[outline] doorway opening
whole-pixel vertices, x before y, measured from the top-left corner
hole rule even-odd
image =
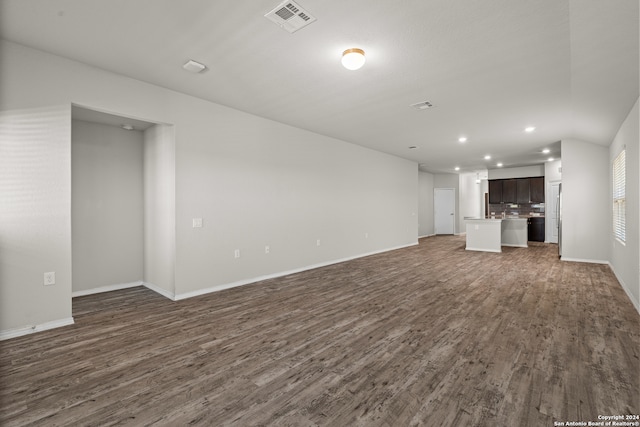
[[[174,295],[175,201],[175,142],[173,126],[131,118],[72,105],[71,160],[72,296],[74,297],[144,285],[168,297]]]

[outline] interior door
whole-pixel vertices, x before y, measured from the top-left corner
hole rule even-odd
[[[451,188],[436,188],[434,191],[434,230],[435,234],[454,234],[455,213],[455,189]]]

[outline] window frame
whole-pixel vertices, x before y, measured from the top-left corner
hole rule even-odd
[[[613,234],[614,238],[624,245],[626,241],[626,154],[626,147],[623,147],[620,153],[614,158],[612,165],[612,220]]]

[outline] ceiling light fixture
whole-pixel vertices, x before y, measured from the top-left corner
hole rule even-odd
[[[134,129],[134,127],[130,124],[123,124],[122,123],[121,128],[128,131],[133,131]]]
[[[489,155],[485,155],[484,158],[486,160],[490,160],[491,158],[491,156]]]
[[[502,167],[503,165],[503,163],[497,163],[497,167]]]
[[[344,51],[342,55],[342,64],[346,69],[351,70],[358,70],[364,65],[365,61],[365,53],[362,49],[356,48],[351,48]]]
[[[425,110],[434,107],[434,105],[429,101],[423,101],[411,105],[409,106],[417,110]]]
[[[555,160],[553,159],[555,158],[551,157],[547,159],[549,160],[547,161],[551,161],[550,162]]]
[[[529,126],[529,127],[524,128],[525,132],[529,133],[533,132],[536,128],[533,126]]]
[[[544,154],[548,154],[550,151],[550,149],[546,148],[542,150],[543,155]]]
[[[461,143],[463,143],[467,142],[467,137],[461,137],[457,140]]]
[[[457,166],[453,169],[456,171],[459,171],[460,169],[461,168]]]
[[[193,60],[188,60],[183,66],[184,69],[190,72],[195,73],[199,73],[203,72],[206,68],[206,66],[205,65]]]

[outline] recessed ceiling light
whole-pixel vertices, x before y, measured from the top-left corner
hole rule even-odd
[[[457,140],[461,143],[463,143],[467,142],[467,137],[461,137]]]
[[[529,133],[533,132],[536,128],[533,126],[529,126],[529,127],[524,128],[525,132]]]
[[[122,124],[121,127],[122,128],[125,130],[129,131],[133,131],[134,129],[134,127],[130,124]]]
[[[486,160],[490,160],[491,158],[491,156],[489,155],[485,155],[484,158]]]
[[[497,167],[502,167],[503,165],[503,163],[497,163]]]
[[[554,159],[555,158],[552,157],[548,158],[548,161],[554,161]]]
[[[550,151],[550,149],[546,148],[542,150],[543,155],[544,154],[548,154]]]
[[[460,169],[461,168],[457,166],[453,169],[456,171],[459,171]]]
[[[344,67],[349,70],[357,70],[361,68],[365,63],[365,53],[362,49],[356,48],[351,48],[344,51],[341,62]]]

